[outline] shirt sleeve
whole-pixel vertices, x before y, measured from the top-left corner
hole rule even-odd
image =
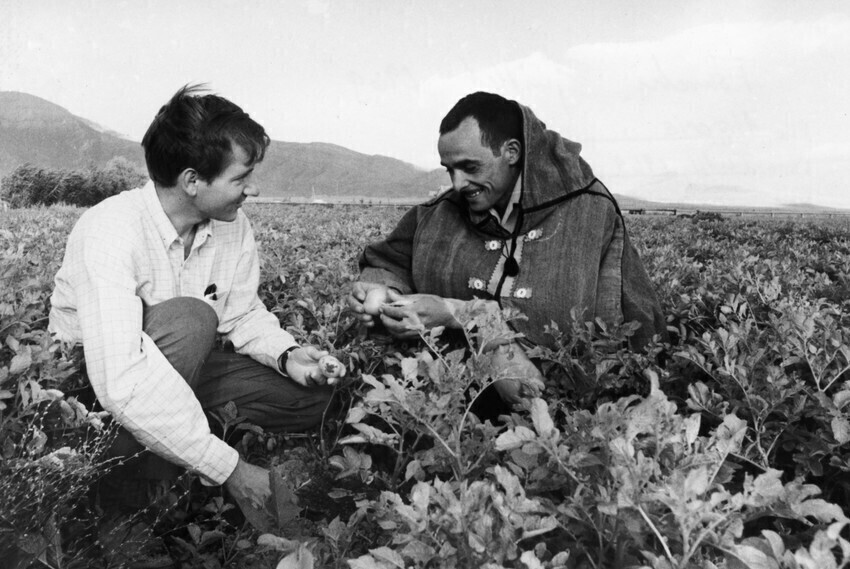
[[[211,432],[200,404],[189,386],[167,360],[149,336],[143,332],[143,305],[136,293],[134,252],[145,239],[122,227],[99,227],[81,227],[69,240],[67,263],[74,267],[70,281],[78,301],[77,308],[89,379],[102,406],[143,445],[169,461],[198,473],[209,483],[222,484],[230,475],[238,462],[238,453]]]
[[[405,214],[394,229],[384,240],[370,244],[365,249],[359,260],[359,266],[361,270],[361,280],[383,284],[396,289],[403,294],[409,294],[415,292],[412,276],[412,263],[413,241],[417,226],[418,208],[414,207]]]
[[[233,345],[237,353],[247,355],[259,362],[278,371],[277,360],[281,353],[290,347],[298,345],[293,336],[281,328],[278,318],[269,312],[258,296],[260,273],[260,264],[258,252],[253,233],[247,219],[243,217],[244,228],[239,259],[236,270],[218,329]]]

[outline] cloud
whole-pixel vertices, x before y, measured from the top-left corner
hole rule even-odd
[[[449,92],[455,99],[472,90],[492,90],[529,105],[549,127],[584,144],[584,153],[601,177],[618,180],[621,185],[613,190],[646,198],[698,202],[709,194],[692,188],[727,188],[713,192],[715,197],[739,206],[741,199],[760,199],[766,204],[807,201],[850,207],[850,198],[843,185],[849,177],[850,120],[845,101],[850,85],[850,18],[834,18],[799,22],[716,24],[695,28],[652,42],[587,44],[568,49],[560,58],[539,53],[487,68],[431,78],[422,86],[427,98],[444,100]],[[653,184],[660,175],[683,184],[678,193],[671,186],[654,193]]]

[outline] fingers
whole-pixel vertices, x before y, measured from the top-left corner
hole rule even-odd
[[[351,295],[354,299],[360,303],[364,301],[367,295],[367,288],[364,282],[358,281],[353,284],[352,289]]]
[[[405,340],[417,338],[419,335],[419,331],[410,324],[408,320],[402,318],[400,319],[391,318],[386,314],[381,314],[381,321],[392,336],[399,339],[405,339]]]
[[[304,351],[307,356],[311,359],[315,361],[319,360],[323,357],[328,355],[330,353],[325,350],[321,350],[314,346],[309,346],[304,346]]]
[[[402,320],[409,315],[409,308],[404,306],[394,306],[387,304],[382,308],[381,315],[381,320],[386,324],[384,316],[397,321]]]
[[[374,283],[355,282],[352,286],[352,290],[347,299],[349,307],[356,317],[364,327],[370,328],[375,326],[374,317],[368,311],[366,304],[369,291],[375,287]]]
[[[290,378],[303,385],[318,385],[333,384],[346,373],[346,367],[335,357],[330,355],[328,351],[320,349],[315,346],[309,345],[296,350],[290,358],[298,367],[291,370]],[[300,352],[296,357],[296,352]]]
[[[364,283],[359,281],[352,284],[352,289],[347,298],[349,308],[354,312],[359,314],[364,312],[365,309],[363,303],[367,296],[367,288]]]
[[[308,372],[307,376],[309,381],[310,382],[317,385],[324,385],[328,382],[328,378],[320,371],[318,367]]]

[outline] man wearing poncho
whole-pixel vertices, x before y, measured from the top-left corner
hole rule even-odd
[[[459,327],[454,315],[468,302],[482,298],[496,308],[515,308],[528,318],[510,322],[510,326],[535,345],[552,342],[543,327],[553,321],[563,330],[569,329],[572,311],[584,321],[599,319],[612,326],[635,321],[640,325],[630,339],[630,347],[639,349],[665,330],[664,318],[644,266],[629,239],[617,202],[579,154],[581,146],[546,128],[529,108],[490,93],[474,93],[460,100],[441,122],[438,147],[442,163],[451,177],[452,188],[428,203],[411,208],[385,240],[367,246],[360,259],[361,276],[348,299],[351,307],[368,327],[379,321],[396,337],[409,338],[434,326]],[[506,400],[516,400],[520,382],[501,382],[500,393]],[[539,373],[528,363],[524,381],[539,384]],[[512,345],[510,359],[528,362],[517,343]]]

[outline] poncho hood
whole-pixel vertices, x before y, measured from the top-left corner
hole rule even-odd
[[[581,144],[567,139],[554,131],[547,129],[545,123],[536,117],[531,109],[516,102],[523,114],[523,141],[524,157],[521,200],[522,226],[518,231],[523,232],[536,226],[551,212],[552,207],[565,200],[569,194],[588,189],[595,180],[591,167],[580,155]]]
[[[570,140],[551,130],[527,107],[512,100],[521,109],[523,120],[523,149],[524,155],[520,204],[517,209],[518,220],[513,234],[523,234],[536,227],[551,213],[558,204],[584,193],[599,195],[617,204],[604,185],[597,181],[589,164],[580,156],[581,144]],[[482,232],[499,237],[510,235],[488,212],[478,213],[470,211],[461,195],[455,191],[449,191],[438,199],[448,199],[464,210],[467,217]]]

